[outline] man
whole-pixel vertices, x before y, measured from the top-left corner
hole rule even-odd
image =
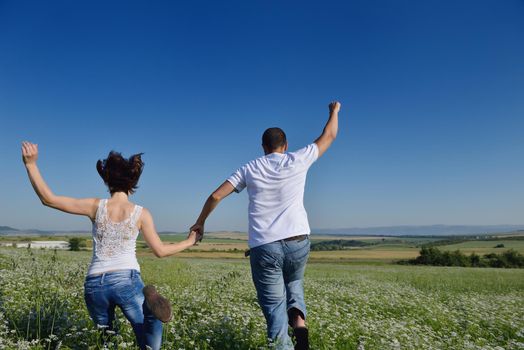
[[[211,212],[221,200],[233,192],[240,192],[247,187],[249,198],[249,235],[250,261],[253,281],[257,291],[258,300],[267,322],[267,333],[277,349],[293,349],[293,343],[288,334],[288,324],[292,327],[296,343],[295,349],[308,349],[308,331],[305,324],[306,312],[303,287],[303,278],[310,247],[309,237],[310,229],[303,203],[304,188],[308,169],[330,146],[337,136],[340,102],[331,102],[329,106],[329,118],[321,135],[311,144],[295,152],[287,153],[288,145],[285,134],[280,128],[270,128],[265,131],[262,138],[262,145],[265,155],[250,162],[240,168],[215,191],[208,198],[197,221],[190,229],[203,234],[205,221]]]

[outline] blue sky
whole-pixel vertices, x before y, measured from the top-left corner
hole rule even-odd
[[[261,155],[260,138],[265,128],[278,125],[287,132],[291,150],[302,147],[319,136],[327,117],[327,105],[332,98],[342,101],[339,136],[331,150],[310,169],[305,200],[312,228],[325,228],[414,224],[523,224],[524,172],[524,3],[520,1],[422,1],[382,0],[304,2],[252,1],[141,2],[137,1],[0,1],[0,150],[2,206],[0,224],[23,228],[58,229],[90,229],[89,220],[43,208],[32,191],[20,159],[19,144],[24,139],[40,144],[40,167],[51,188],[58,194],[81,197],[107,196],[94,165],[112,149],[128,154],[144,151],[145,170],[134,200],[152,210],[159,230],[185,230],[194,222],[207,195],[241,164]],[[246,193],[229,196],[209,219],[207,229],[247,230]]]

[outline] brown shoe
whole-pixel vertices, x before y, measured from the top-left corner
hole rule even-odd
[[[169,300],[159,294],[156,289],[153,285],[148,285],[143,288],[143,293],[145,297],[146,304],[154,316],[164,323],[168,322],[173,318],[172,309]]]

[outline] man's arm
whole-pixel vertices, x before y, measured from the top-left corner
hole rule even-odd
[[[322,156],[324,152],[328,149],[336,138],[338,130],[338,113],[340,109],[341,105],[338,101],[334,101],[329,104],[329,110],[330,112],[328,121],[325,126],[321,135],[314,141],[317,145],[319,153],[318,152],[318,157]]]
[[[201,213],[196,222],[190,229],[190,231],[197,231],[201,238],[204,233],[204,228],[205,222],[208,217],[212,211],[216,208],[220,201],[229,195],[233,192],[235,188],[229,181],[225,181],[222,185],[215,190],[207,199],[202,209]]]
[[[27,172],[30,181],[36,193],[43,205],[57,209],[68,213],[87,216],[94,220],[96,213],[99,200],[95,198],[90,198],[80,199],[55,195],[44,180],[36,164],[38,157],[38,145],[28,142],[22,142],[22,156]]]

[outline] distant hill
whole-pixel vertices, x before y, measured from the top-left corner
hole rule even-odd
[[[7,226],[0,226],[0,232],[9,231],[18,231],[17,229]]]
[[[515,231],[524,230],[524,225],[436,225],[429,225],[427,226],[392,226],[376,227],[354,228],[326,229],[316,229],[312,230],[313,233],[339,235],[356,235],[399,236],[438,236],[461,235],[470,235],[513,232]]]
[[[0,226],[0,235],[40,235],[45,236],[50,235],[48,236],[55,235],[69,235],[90,234],[90,231],[52,231],[32,229],[17,229],[12,227],[6,226]]]
[[[16,234],[20,230],[7,226],[0,226],[0,234]]]

